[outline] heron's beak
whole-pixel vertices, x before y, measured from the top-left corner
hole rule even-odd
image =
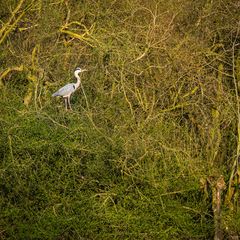
[[[82,72],[87,71],[87,69],[83,69]]]

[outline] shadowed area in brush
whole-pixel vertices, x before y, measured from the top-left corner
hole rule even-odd
[[[239,102],[240,58],[239,44],[240,36],[239,13],[239,2],[234,0],[198,1],[191,0],[177,1],[172,0],[164,1],[109,1],[74,1],[13,0],[0,2],[0,197],[0,239],[139,239],[206,240],[215,238],[222,239],[236,239],[240,232],[239,188],[240,180],[239,158],[240,148],[240,107]],[[74,73],[77,67],[88,70],[81,75],[81,84],[71,97],[71,111],[66,110],[62,97],[51,98],[53,94],[67,83],[77,83]]]

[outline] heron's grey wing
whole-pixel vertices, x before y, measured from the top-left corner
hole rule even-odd
[[[73,83],[70,83],[66,85],[58,90],[57,92],[53,93],[52,97],[53,96],[65,96],[69,95],[73,92],[75,91],[75,87]]]

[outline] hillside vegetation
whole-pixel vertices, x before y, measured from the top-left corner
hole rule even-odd
[[[238,0],[126,0],[9,0],[0,2],[0,239],[137,239],[206,240],[237,239],[240,234],[240,197],[239,193],[240,179],[240,40],[240,24],[239,19],[240,5]],[[67,83],[75,81],[73,73],[77,66],[89,70],[80,75],[86,95],[79,89],[71,98],[73,111],[66,111],[62,99],[50,97],[52,93]]]

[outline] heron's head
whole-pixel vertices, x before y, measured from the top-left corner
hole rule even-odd
[[[86,71],[86,69],[83,69],[79,67],[78,66],[75,70],[75,74],[80,74],[78,73]]]

